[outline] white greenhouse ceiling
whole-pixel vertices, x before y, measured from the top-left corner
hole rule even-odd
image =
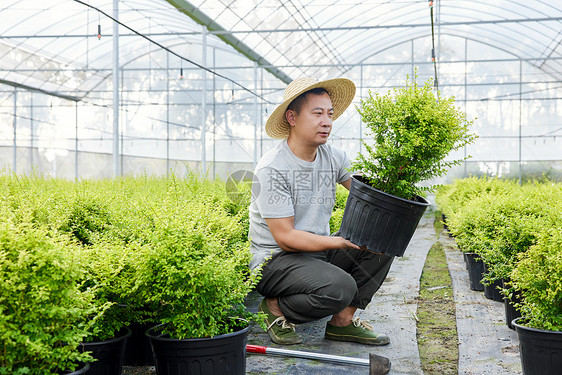
[[[321,78],[339,76],[381,52],[407,41],[432,38],[432,22],[429,2],[421,0],[192,0],[148,0],[122,1],[118,2],[120,61],[121,66],[134,66],[134,61],[147,54],[147,48],[154,50],[166,48],[185,59],[185,67],[190,66],[189,61],[202,65],[200,47],[190,47],[201,43],[204,25],[209,38],[207,43],[227,49],[234,49],[270,72],[281,81],[278,86],[302,75],[315,76]],[[113,0],[4,0],[0,6],[0,83],[42,91],[78,100],[96,91],[105,80],[111,81]],[[437,0],[433,6],[433,32],[438,59],[441,45],[449,38],[462,38],[498,49],[515,58],[524,60],[558,80],[562,80],[562,1],[537,1]],[[431,50],[427,50],[427,59],[431,59]]]

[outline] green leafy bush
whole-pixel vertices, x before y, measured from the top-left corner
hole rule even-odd
[[[501,279],[509,280],[509,276],[518,259],[518,254],[527,251],[536,241],[537,237],[541,231],[555,224],[554,216],[558,210],[556,208],[561,199],[560,189],[556,185],[544,184],[536,184],[520,187],[513,182],[481,179],[468,179],[459,182],[454,190],[449,192],[449,198],[454,197],[455,201],[450,202],[455,211],[447,220],[451,232],[455,237],[457,243],[462,251],[477,253],[485,262],[488,270],[483,282],[488,283]]]
[[[372,186],[389,194],[412,200],[425,191],[430,191],[433,187],[423,187],[416,184],[444,174],[451,166],[460,164],[464,159],[444,161],[451,151],[457,150],[474,141],[476,135],[469,133],[469,128],[472,124],[462,112],[454,106],[454,98],[437,98],[433,92],[431,79],[422,86],[418,86],[414,76],[414,81],[407,81],[405,87],[396,89],[384,95],[369,93],[369,97],[363,100],[358,110],[366,126],[372,143],[363,141],[366,152],[360,153],[352,165],[354,170],[362,173],[368,179]]]
[[[534,328],[553,331],[562,331],[562,225],[562,216],[559,216],[558,226],[550,228],[540,233],[537,243],[524,254],[520,254],[520,260],[511,274],[511,278],[514,289],[522,298],[522,302],[515,306],[521,311],[524,325]]]
[[[78,241],[84,245],[90,245],[94,244],[99,236],[110,230],[112,220],[108,211],[101,202],[85,199],[87,200],[79,200],[75,203],[66,223],[60,229],[71,233]]]
[[[84,313],[79,339],[85,341],[96,341],[111,338],[122,328],[134,321],[139,322],[167,323],[166,330],[175,337],[211,336],[228,332],[240,325],[239,318],[255,318],[253,314],[247,313],[241,303],[256,281],[258,276],[249,272],[248,216],[249,194],[246,199],[232,200],[226,191],[224,182],[189,175],[185,178],[129,177],[107,180],[73,182],[35,177],[0,176],[0,213],[7,221],[36,230],[38,238],[68,245],[64,251],[57,245],[55,253],[67,254],[70,250],[74,253],[72,280],[67,287],[74,288],[79,295],[89,296],[89,311]],[[13,358],[23,355],[23,351],[13,352]],[[27,278],[28,283],[35,282],[33,278]],[[47,314],[38,310],[35,315]]]
[[[459,179],[455,180],[452,184],[439,186],[436,190],[436,202],[442,212],[447,216],[451,216],[460,211],[473,200],[483,195],[499,196],[509,194],[513,191],[520,188],[515,181],[495,178],[488,178],[468,177],[470,178]]]
[[[219,211],[210,209],[205,202],[192,201],[181,206],[181,212],[170,210],[161,211],[157,216],[158,224],[145,250],[143,268],[140,272],[141,295],[156,322],[165,324],[163,332],[177,339],[203,337],[208,337],[231,332],[241,326],[239,318],[253,318],[253,314],[244,312],[242,304],[245,298],[257,281],[257,274],[250,272],[249,263],[251,255],[247,241],[231,241],[235,226],[241,226],[234,218]],[[228,234],[226,239],[221,238],[215,231],[223,227]]]
[[[546,225],[542,216],[544,209],[541,202],[531,197],[526,198],[519,192],[508,195],[497,195],[489,194],[480,196],[472,201],[461,211],[448,220],[450,230],[455,236],[456,241],[460,249],[465,252],[477,253],[486,264],[488,270],[485,279],[485,284],[501,279],[507,280],[519,253],[527,251],[529,247],[535,243],[538,232]]]
[[[27,374],[48,375],[57,374],[64,370],[76,368],[78,362],[92,360],[88,353],[79,353],[78,346],[88,332],[90,318],[96,319],[101,312],[93,303],[93,292],[79,289],[80,271],[77,266],[80,252],[62,237],[41,228],[35,228],[28,223],[18,224],[5,220],[0,225],[0,374],[12,375]]]
[[[81,289],[91,291],[95,297],[93,302],[103,313],[95,319],[91,319],[87,335],[84,339],[85,342],[102,341],[116,337],[123,328],[134,322],[142,322],[145,316],[139,301],[137,293],[138,287],[139,269],[144,254],[141,246],[136,243],[130,243],[126,244],[116,242],[100,241],[94,245],[83,248],[80,263],[83,271]]]
[[[449,187],[439,189],[437,194],[442,196],[438,201],[446,207],[449,213],[447,222],[461,250],[479,254],[488,267],[488,273],[485,277],[486,283],[501,279],[507,281],[508,287],[502,291],[509,298],[517,294],[522,302],[516,305],[522,312],[524,324],[534,328],[558,331],[562,330],[562,231],[560,225],[562,221],[562,185],[549,182],[527,184],[521,187],[510,181],[479,179],[472,178],[457,181]]]

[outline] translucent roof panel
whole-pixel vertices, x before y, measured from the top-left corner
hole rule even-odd
[[[385,49],[404,41],[432,35],[429,2],[415,0],[375,1],[344,0],[240,1],[192,0],[191,3],[272,63],[283,68],[286,73],[294,78],[300,75],[333,76],[347,71],[349,65],[357,64]],[[449,0],[443,3],[437,0],[433,6],[434,20],[433,33],[442,39],[452,36],[460,36],[485,43],[508,52],[517,57],[535,60],[536,65],[555,72],[560,70],[559,63],[561,35],[562,3],[549,1],[483,1]]]
[[[529,62],[558,79],[562,79],[562,26],[562,3],[550,1],[511,1],[459,0],[435,1],[433,7],[433,31],[429,2],[415,0],[286,0],[138,0],[134,1],[119,1],[119,19],[126,27],[119,27],[121,64],[127,64],[146,52],[148,45],[158,50],[158,43],[187,58],[193,56],[186,46],[200,43],[204,16],[220,27],[219,31],[211,29],[209,43],[224,44],[218,39],[227,35],[251,51],[259,64],[273,66],[290,79],[305,75],[323,77],[343,75],[352,68],[385,50],[410,40],[435,36],[438,56],[440,43],[451,37],[461,37],[488,45]],[[0,8],[0,79],[18,84],[80,97],[92,91],[111,75],[113,0],[45,0],[38,2],[15,0],[6,0]],[[98,28],[102,35],[98,41]]]

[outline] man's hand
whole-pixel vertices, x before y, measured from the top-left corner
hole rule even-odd
[[[338,236],[332,236],[334,237],[329,237],[336,241],[338,241],[339,245],[338,244],[337,248],[342,249],[347,249],[351,248],[361,250],[367,250],[366,246],[361,246],[361,247],[342,237]]]
[[[341,239],[342,242],[343,240],[343,245],[339,248],[343,249],[347,249],[350,248],[367,251],[372,252],[370,253],[380,254],[382,255],[383,253],[378,252],[371,250],[370,250],[365,246],[359,246],[346,239],[342,237],[337,237],[331,237]]]

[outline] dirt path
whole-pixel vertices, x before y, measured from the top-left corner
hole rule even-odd
[[[444,235],[440,238],[443,243],[452,280],[456,309],[457,326],[459,339],[459,375],[516,375],[521,374],[518,340],[516,332],[508,328],[505,322],[504,304],[485,298],[484,293],[470,290],[469,285],[468,273],[466,269],[462,254],[457,248],[453,239]]]

